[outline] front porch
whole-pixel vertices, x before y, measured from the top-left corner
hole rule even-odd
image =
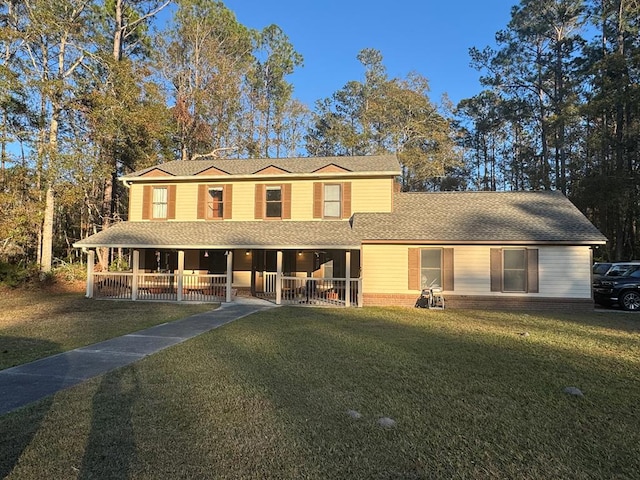
[[[250,295],[270,301],[278,305],[308,305],[346,307],[362,305],[362,281],[350,272],[360,272],[359,251],[343,250],[326,251],[304,250],[264,250],[260,249],[198,250],[166,250],[136,249],[129,253],[130,270],[117,272],[97,272],[93,270],[95,251],[88,251],[87,297],[135,300],[210,302],[232,302],[237,295]]]

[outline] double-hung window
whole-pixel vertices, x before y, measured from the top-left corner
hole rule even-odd
[[[223,196],[224,191],[223,187],[212,187],[208,188],[207,201],[207,219],[219,219],[224,218],[224,194]]]
[[[284,183],[282,184],[255,184],[255,219],[291,219],[291,184]]]
[[[231,219],[232,209],[232,200],[233,184],[215,184],[211,185],[201,184],[198,187],[197,219],[216,220]]]
[[[344,219],[351,217],[351,182],[335,182],[331,183],[315,182],[313,186],[313,218],[320,219]]]
[[[426,248],[421,250],[421,290],[433,286],[437,286],[442,287],[442,249],[438,248]]]
[[[142,212],[141,216],[143,220],[166,220],[175,218],[176,194],[176,185],[144,185],[142,193]]]
[[[280,186],[267,186],[265,192],[266,192],[265,199],[265,214],[266,218],[282,218],[282,190]]]
[[[454,291],[454,249],[446,247],[426,247],[422,248],[408,248],[408,288],[411,290],[419,290],[437,286],[440,287],[445,291]]]
[[[539,251],[535,248],[527,248],[510,247],[506,248],[492,248],[490,252],[490,257],[491,291],[496,292],[521,293],[539,293],[538,255]]]
[[[168,210],[168,191],[167,187],[153,187],[152,196],[152,219],[166,219]]]
[[[505,249],[503,252],[503,291],[508,292],[525,292],[527,283],[527,253],[525,249]]]
[[[342,213],[341,200],[341,184],[324,184],[324,193],[323,214],[324,218],[340,218]]]

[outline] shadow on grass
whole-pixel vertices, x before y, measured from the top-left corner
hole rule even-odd
[[[0,425],[0,478],[4,478],[9,475],[19,460],[23,452],[27,448],[38,431],[53,401],[53,394],[63,386],[64,376],[67,370],[66,366],[62,363],[55,377],[38,378],[23,370],[21,366],[0,370]],[[33,348],[37,350],[44,350],[56,353],[60,352],[59,346],[55,343],[31,338],[15,337],[1,337],[0,342],[0,355],[11,356],[14,349]],[[28,405],[39,400],[43,395],[48,395],[45,399],[32,405]],[[13,415],[11,412],[22,407],[19,414]],[[23,367],[29,367],[29,363]]]
[[[114,480],[131,478],[133,468],[136,461],[136,447],[133,423],[133,409],[140,396],[140,386],[135,365],[105,374],[92,400],[92,423],[78,478],[83,479],[101,478]]]
[[[146,477],[190,478],[232,478],[634,478],[640,467],[636,447],[640,440],[638,371],[631,368],[634,360],[618,360],[615,354],[592,359],[588,341],[569,346],[517,335],[520,325],[508,328],[509,320],[500,316],[486,332],[481,326],[492,319],[490,314],[466,317],[450,313],[385,309],[347,310],[280,308],[250,316],[101,378],[98,390],[84,402],[91,407],[91,428],[77,460],[81,478],[115,478]],[[567,384],[584,388],[585,398],[569,397],[561,392]],[[380,429],[375,420],[388,415],[399,422],[396,429]],[[358,421],[347,415],[348,408],[364,415]],[[560,338],[549,325],[545,327],[555,340]],[[635,340],[623,344],[631,349]]]
[[[258,323],[245,320],[242,337],[231,334],[211,350],[222,347],[223,362],[268,395],[271,403],[283,417],[294,443],[308,449],[301,464],[319,468],[317,457],[332,458],[323,474],[339,477],[353,468],[360,471],[359,478],[380,475],[382,469],[413,478],[424,474],[454,476],[465,470],[470,476],[508,478],[520,475],[523,464],[528,464],[530,479],[567,475],[631,473],[640,465],[633,455],[640,425],[634,412],[639,390],[627,388],[638,374],[627,371],[616,358],[590,358],[589,351],[567,350],[533,343],[514,332],[511,337],[448,328],[446,317],[425,313],[425,320],[438,328],[421,328],[419,324],[406,324],[373,315],[361,322],[347,312],[297,311],[294,317],[276,326],[285,311],[263,313]],[[384,416],[396,417],[401,428],[386,435],[375,429],[375,419]],[[586,390],[587,396],[581,402],[562,393],[563,387],[576,384]],[[349,434],[348,408],[358,410],[367,418]],[[623,398],[615,392],[626,391]],[[605,446],[609,453],[599,454]]]

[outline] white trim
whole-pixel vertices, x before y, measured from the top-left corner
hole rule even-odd
[[[400,171],[370,171],[362,172],[344,171],[346,172],[305,173],[255,174],[256,173],[238,175],[234,174],[220,175],[200,175],[196,174],[190,175],[174,176],[166,172],[168,176],[148,176],[126,177],[121,177],[118,179],[128,187],[133,183],[145,183],[154,184],[167,182],[186,181],[192,182],[196,180],[201,183],[207,180],[250,180],[255,182],[257,176],[263,181],[275,181],[281,179],[288,181],[295,179],[320,178],[354,178],[368,177],[372,178],[389,177],[394,178],[402,174]]]
[[[97,248],[99,247],[141,249],[183,249],[187,250],[204,249],[213,250],[243,249],[288,250],[302,249],[309,250],[318,249],[361,250],[361,245],[340,245],[318,244],[300,244],[284,245],[280,244],[276,245],[252,244],[243,245],[233,244],[220,244],[182,245],[144,244],[109,244],[105,245],[99,244],[84,245],[72,244],[76,248]]]

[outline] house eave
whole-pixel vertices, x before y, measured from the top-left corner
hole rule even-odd
[[[237,244],[233,245],[225,244],[191,244],[187,245],[169,244],[132,244],[122,243],[105,245],[99,244],[88,244],[79,242],[72,244],[74,248],[90,249],[103,248],[155,249],[182,250],[225,250],[242,249],[252,250],[256,249],[267,250],[316,250],[320,249],[325,250],[360,250],[361,245],[347,245],[311,244],[284,245],[282,244],[267,245],[257,244]]]
[[[484,245],[551,245],[574,246],[584,246],[605,245],[606,241],[597,240],[589,241],[578,241],[564,240],[560,241],[554,240],[543,241],[535,240],[448,240],[442,239],[436,240],[428,239],[363,239],[361,244],[384,244],[407,245],[475,245],[479,246]]]
[[[312,173],[295,173],[263,174],[219,175],[198,175],[176,176],[161,176],[147,177],[143,176],[133,177],[125,176],[118,178],[122,183],[128,186],[134,183],[161,183],[192,182],[195,180],[202,182],[211,181],[249,180],[254,181],[258,178],[265,180],[287,180],[329,178],[390,178],[398,176],[402,173],[399,171],[392,171],[342,172]]]

